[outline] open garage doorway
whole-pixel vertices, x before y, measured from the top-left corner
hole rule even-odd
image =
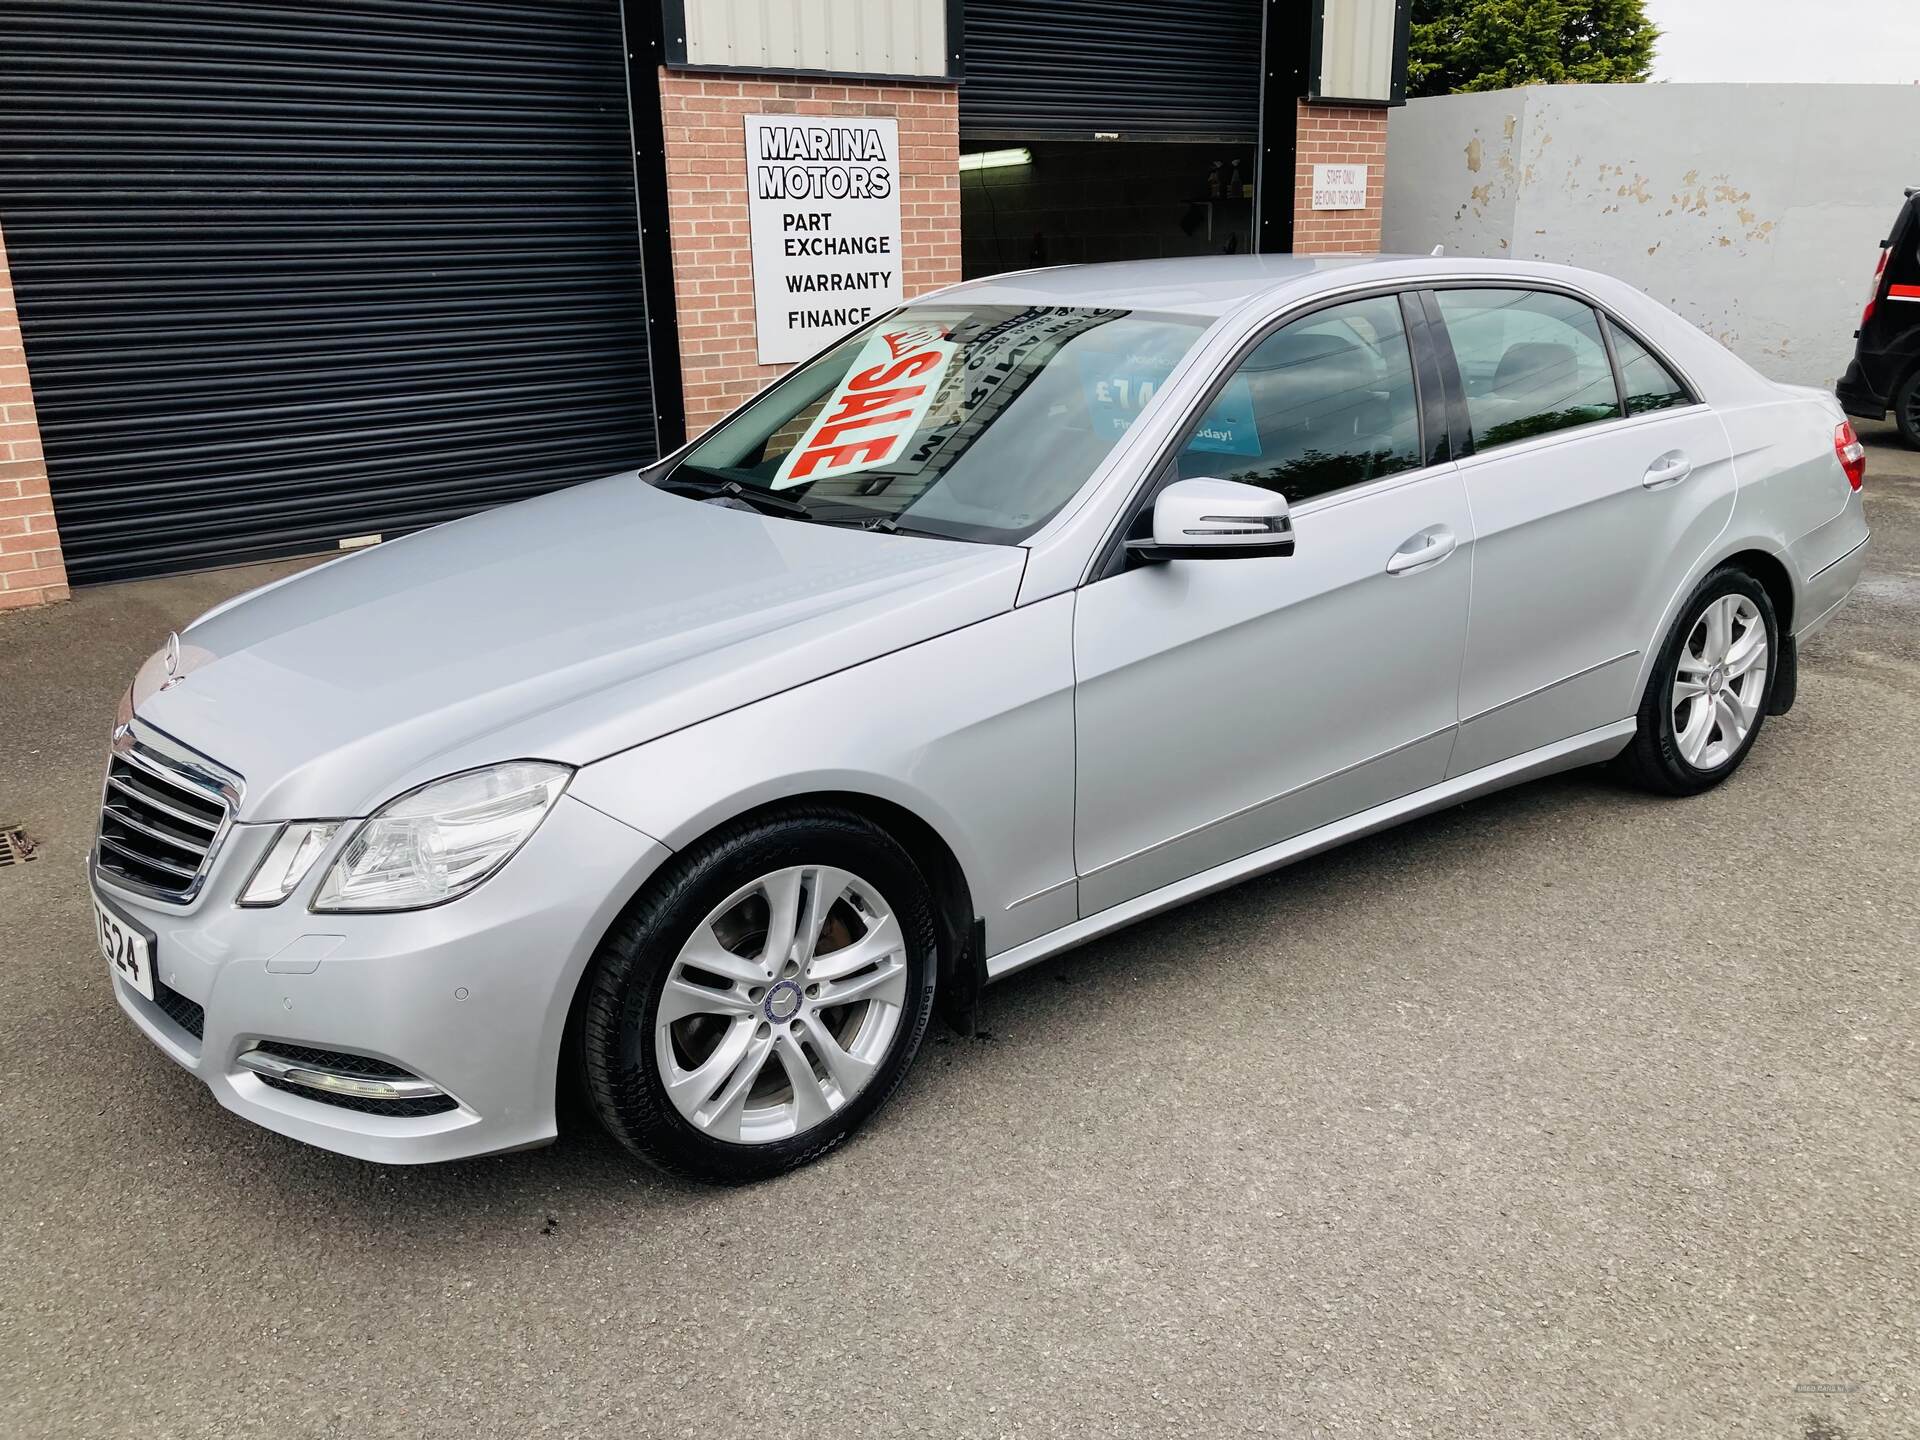
[[[1156,257],[1246,253],[1252,250],[1255,150],[1252,143],[1081,141],[1038,139],[1022,144],[962,145],[962,273],[968,278],[1036,266]]]
[[[1042,6],[1027,0],[968,0],[964,10],[966,79],[959,93],[963,272],[968,278],[1040,265],[1252,251],[1254,230],[1257,142],[1262,130],[1262,56],[1265,37],[1262,0],[1189,0],[1176,7],[1143,8],[1133,0],[1062,0]],[[1291,188],[1290,153],[1284,185]]]

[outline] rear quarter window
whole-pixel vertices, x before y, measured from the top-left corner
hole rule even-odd
[[[1616,324],[1610,328],[1619,367],[1627,412],[1632,415],[1693,404],[1690,393],[1665,365],[1633,337]]]

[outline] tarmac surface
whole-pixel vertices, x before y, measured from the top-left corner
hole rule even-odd
[[[1920,456],[1870,434],[1871,561],[1857,597],[1805,652],[1798,706],[1767,727],[1737,778],[1697,800],[1655,801],[1583,772],[1470,803],[1174,912],[993,987],[975,1040],[935,1033],[895,1104],[825,1163],[761,1187],[721,1192],[663,1182],[590,1131],[541,1151],[426,1169],[383,1169],[302,1147],[230,1116],[120,1017],[92,938],[82,874],[115,698],[166,630],[287,565],[88,590],[66,605],[0,617],[0,815],[39,841],[38,858],[0,873],[0,1435],[26,1436],[898,1436],[1715,1437],[1852,1440],[1920,1434],[1920,762]]]

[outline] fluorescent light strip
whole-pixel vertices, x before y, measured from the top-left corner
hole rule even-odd
[[[962,172],[1027,165],[1031,163],[1031,151],[1025,147],[961,154],[958,159],[958,169]]]

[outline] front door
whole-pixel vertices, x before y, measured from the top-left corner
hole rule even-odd
[[[1459,461],[1476,528],[1470,625],[1460,696],[1461,730],[1449,773],[1459,775],[1634,715],[1644,650],[1677,583],[1731,516],[1735,486],[1725,427],[1661,362],[1620,326],[1610,326],[1619,385],[1600,316],[1582,300],[1554,292],[1460,287],[1434,295],[1464,384],[1474,453]]]
[[[1398,300],[1383,295],[1324,308],[1278,329],[1250,351],[1210,402],[1163,478],[1212,476],[1281,490],[1294,508],[1295,552],[1291,557],[1181,560],[1134,566],[1085,586],[1076,604],[1076,854],[1083,916],[1442,780],[1455,730],[1473,538],[1463,483],[1452,464],[1425,465],[1418,399]]]

